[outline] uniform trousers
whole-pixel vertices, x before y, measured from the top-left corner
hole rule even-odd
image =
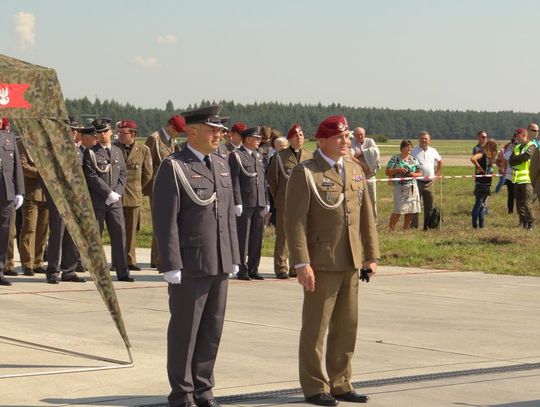
[[[159,256],[157,244],[157,241],[154,234],[152,235],[151,252],[151,264],[155,265],[159,265]],[[152,195],[149,195],[149,200],[150,206],[152,209]]]
[[[20,258],[23,268],[27,268],[32,269],[43,266],[45,245],[47,236],[49,211],[46,202],[30,200],[25,199],[22,208],[23,221],[20,239]]]
[[[434,197],[434,185],[433,181],[426,182],[419,180],[417,183],[419,194],[423,205],[424,219],[423,225],[424,231],[426,228],[426,219],[430,211],[433,207]],[[415,228],[415,229],[419,227],[419,213],[414,213],[412,217],[411,228]]]
[[[13,201],[0,200],[0,272],[5,270],[8,247],[8,243],[10,238],[10,234],[9,232],[11,220],[14,214],[14,209]]]
[[[118,279],[129,276],[129,272],[127,267],[126,244],[123,210],[121,206],[116,206],[112,207],[109,205],[104,208],[94,208],[96,218],[98,222],[101,235],[104,228],[104,224],[106,224],[111,243],[111,256],[115,263],[116,272]]]
[[[47,273],[54,273],[62,271],[67,273],[76,271],[81,262],[78,250],[68,231],[60,214],[51,199],[49,202],[49,225],[48,256],[48,260]]]
[[[140,211],[140,207],[123,207],[124,218],[125,222],[126,243],[127,249],[127,265],[137,265],[136,252],[136,242],[137,226],[139,218]]]
[[[304,291],[304,298],[302,314],[302,324],[299,347],[299,374],[302,391],[306,397],[321,393],[330,393],[334,395],[340,395],[354,389],[351,382],[352,370],[351,362],[355,347],[358,318],[358,270],[340,271],[320,271],[314,270],[315,278],[315,290],[311,292]],[[323,372],[322,363],[324,337],[328,330],[325,360],[328,379]]]
[[[170,319],[167,336],[167,368],[169,380],[172,389],[169,398],[170,406],[178,406],[189,401],[195,401],[199,404],[213,398],[212,389],[214,385],[213,369],[222,333],[228,286],[228,274],[222,273],[216,276],[196,277],[183,277],[180,284],[168,284]]]
[[[13,213],[11,217],[9,229],[8,245],[7,252],[7,257],[5,263],[5,270],[14,270],[15,267],[14,262],[14,249],[16,234],[16,227],[15,223],[17,210],[16,212],[13,206]]]
[[[264,231],[264,219],[260,213],[265,209],[262,207],[243,208],[242,214],[238,219],[237,225],[238,231],[238,239],[241,264],[239,266],[239,272],[244,273],[246,272],[250,274],[258,272],[261,255],[263,233]],[[247,255],[247,264],[246,262]]]
[[[289,254],[288,248],[286,240],[285,228],[284,213],[284,208],[276,208],[276,225],[275,234],[276,234],[274,250],[274,271],[277,276],[279,273],[288,272],[288,268],[287,261]]]
[[[520,184],[514,183],[514,196],[516,201],[516,205],[520,223],[529,222],[535,221],[532,212],[532,205],[533,189],[531,183],[524,184]]]

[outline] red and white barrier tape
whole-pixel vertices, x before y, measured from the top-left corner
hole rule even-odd
[[[467,175],[445,176],[438,176],[428,177],[424,176],[416,177],[387,178],[372,178],[367,180],[367,182],[372,182],[393,181],[399,181],[422,180],[428,181],[432,180],[436,178],[445,179],[473,178],[488,178],[506,176],[506,174],[485,174],[483,175]]]

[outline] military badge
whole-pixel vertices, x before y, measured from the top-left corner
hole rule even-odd
[[[335,185],[334,182],[327,178],[324,178],[322,184],[323,187],[330,187]]]
[[[225,177],[229,176],[229,172],[227,172],[219,174],[223,177]]]
[[[335,202],[334,195],[332,193],[328,192],[327,191],[326,197],[326,201],[330,203],[331,204],[333,204]]]
[[[343,123],[339,122],[338,121],[337,126],[339,131],[345,131],[346,127]]]
[[[199,198],[202,199],[203,199],[204,194],[204,190],[202,189],[198,189],[196,193]]]
[[[355,175],[353,178],[354,181],[358,182],[362,181],[363,177],[360,175]]]

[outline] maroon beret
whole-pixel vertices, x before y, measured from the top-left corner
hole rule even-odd
[[[335,135],[337,135],[349,129],[348,125],[347,120],[344,116],[339,116],[337,115],[328,117],[321,122],[317,130],[315,137],[318,138],[329,138]]]
[[[302,131],[302,129],[300,125],[296,123],[292,125],[292,126],[289,130],[287,135],[287,139],[289,139],[293,137]]]
[[[4,130],[8,130],[10,127],[10,122],[8,118],[6,117],[2,117],[0,123],[0,129]]]
[[[527,130],[524,128],[517,128],[514,132],[514,136],[517,136],[519,134],[527,134]]]
[[[248,127],[245,123],[241,122],[235,122],[231,129],[232,132],[241,133],[248,129]]]
[[[135,121],[131,120],[123,120],[119,123],[118,128],[123,129],[131,129],[135,130],[137,129],[137,125]]]
[[[168,122],[174,129],[176,131],[180,133],[184,133],[186,128],[186,122],[184,118],[179,115],[175,115],[170,118]]]

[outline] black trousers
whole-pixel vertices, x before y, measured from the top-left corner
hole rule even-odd
[[[237,229],[241,264],[239,266],[239,271],[243,273],[247,272],[251,274],[257,272],[259,265],[261,256],[262,242],[264,230],[264,218],[259,214],[265,209],[262,207],[254,207],[250,208],[243,208],[242,215],[238,218]],[[246,262],[247,255],[247,264]]]
[[[122,206],[108,206],[105,208],[94,208],[96,218],[98,222],[101,234],[103,232],[104,224],[106,224],[108,232],[110,236],[112,257],[115,261],[116,273],[118,278],[128,277],[129,273],[127,263],[126,240],[124,219]]]
[[[4,272],[7,255],[8,246],[10,237],[9,231],[11,218],[13,214],[13,201],[0,200],[0,271]]]
[[[192,278],[183,276],[181,284],[169,284],[168,288],[169,296],[170,319],[167,336],[167,368],[171,391],[169,398],[170,406],[177,406],[190,401],[201,403],[213,398],[212,389],[214,385],[213,371],[221,337],[223,326],[228,286],[228,274],[223,273],[213,276]]]

